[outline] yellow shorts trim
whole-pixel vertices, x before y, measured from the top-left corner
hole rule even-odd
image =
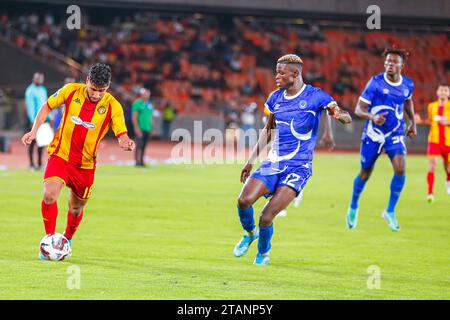
[[[70,191],[71,189],[71,194],[75,196],[78,200],[85,202],[86,202],[88,201],[90,197],[86,198],[80,198],[71,188]]]

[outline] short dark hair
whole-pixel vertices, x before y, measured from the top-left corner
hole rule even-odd
[[[97,86],[102,87],[108,86],[110,84],[111,80],[111,76],[112,72],[110,67],[108,65],[101,63],[96,63],[90,67],[88,74],[88,79],[89,77],[90,82]]]
[[[385,57],[389,54],[396,54],[402,57],[403,62],[405,62],[408,58],[410,54],[410,52],[405,49],[401,48],[396,48],[394,45],[393,47],[385,49],[382,55]]]

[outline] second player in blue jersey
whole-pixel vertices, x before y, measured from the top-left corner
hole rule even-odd
[[[297,55],[289,54],[278,59],[276,70],[276,83],[279,89],[271,93],[266,102],[265,106],[269,112],[269,119],[258,141],[241,173],[241,181],[245,183],[238,200],[238,212],[241,224],[246,233],[234,248],[234,255],[239,257],[245,254],[253,241],[258,239],[258,252],[253,263],[259,265],[269,264],[269,253],[273,231],[273,220],[280,211],[286,208],[293,199],[301,192],[312,173],[312,165],[313,155],[321,114],[325,109],[335,119],[343,123],[351,123],[351,116],[345,111],[340,109],[332,97],[320,89],[304,83],[301,74],[303,61]],[[255,226],[253,205],[261,196],[272,197],[263,209],[259,221],[259,229]],[[255,172],[250,176],[253,165],[260,151],[264,149],[273,137],[273,145],[267,158]]]
[[[392,162],[394,173],[390,186],[390,195],[388,205],[381,215],[386,219],[391,230],[396,231],[400,229],[395,212],[396,206],[405,183],[405,159],[407,152],[405,142],[405,128],[404,113],[408,116],[409,120],[406,136],[413,138],[416,134],[416,125],[414,119],[414,109],[412,99],[414,84],[412,80],[400,73],[409,54],[404,50],[392,48],[384,51],[385,61],[385,72],[371,78],[358,101],[355,112],[358,116],[366,120],[361,140],[361,169],[354,181],[352,197],[347,213],[346,220],[349,229],[357,228],[358,216],[359,198],[380,154],[384,150]]]

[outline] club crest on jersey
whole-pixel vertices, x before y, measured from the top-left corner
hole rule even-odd
[[[307,106],[307,101],[305,100],[301,100],[299,103],[299,108],[301,109],[305,109]]]
[[[81,102],[79,98],[77,98],[73,101],[76,102],[74,103],[81,104]]]
[[[95,129],[96,126],[93,123],[84,121],[79,117],[75,116],[71,116],[71,120],[74,124],[78,125],[82,125],[84,127],[88,129]]]
[[[104,106],[100,106],[97,110],[98,113],[102,115],[106,113],[106,107]]]
[[[406,97],[410,94],[409,93],[408,89],[404,89],[404,93],[403,91],[405,97]]]

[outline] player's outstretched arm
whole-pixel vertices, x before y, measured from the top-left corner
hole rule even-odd
[[[414,115],[414,106],[413,102],[411,97],[411,99],[406,100],[404,104],[404,110],[409,120],[409,122],[407,131],[407,135],[410,139],[411,138],[415,137],[417,134],[417,130],[416,123]]]
[[[34,121],[31,131],[25,134],[24,135],[21,140],[24,145],[28,145],[32,143],[32,141],[37,138],[36,137],[37,131],[41,125],[45,122],[51,110],[46,102],[40,109]]]
[[[253,166],[258,156],[262,150],[266,147],[268,143],[271,139],[272,131],[275,127],[275,119],[273,115],[274,114],[270,114],[267,122],[258,139],[257,143],[252,150],[250,154],[249,158],[241,172],[240,182],[244,183],[250,174]]]
[[[343,110],[336,105],[332,105],[332,106],[327,107],[328,113],[331,117],[340,122],[344,124],[350,124],[352,121],[352,119],[350,115],[347,111]]]
[[[122,134],[118,139],[119,146],[120,146],[123,151],[133,151],[135,148],[135,143],[132,139],[131,140],[127,134]]]

